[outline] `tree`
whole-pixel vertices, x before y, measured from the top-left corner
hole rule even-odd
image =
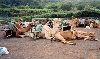
[[[56,13],[58,11],[60,7],[60,3],[50,3],[46,5],[45,8],[49,9],[53,9]]]
[[[80,4],[77,6],[77,10],[84,10],[85,6],[86,5]]]
[[[60,8],[61,9],[65,11],[65,10],[70,11],[72,8],[72,3],[63,3]]]

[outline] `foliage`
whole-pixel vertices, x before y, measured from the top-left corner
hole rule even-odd
[[[63,3],[60,8],[63,10],[65,10],[70,11],[72,8],[72,3]]]
[[[77,17],[99,17],[100,15],[100,2],[99,0],[95,0],[94,2],[94,0],[90,1],[91,0],[86,0],[82,1],[84,0],[78,0],[80,1],[73,0],[72,2],[68,2],[71,0],[0,0],[0,17],[10,18],[13,17],[19,17],[19,16],[24,18],[25,20],[30,18],[31,20],[31,17],[40,18],[53,18],[57,17],[66,18],[74,16]]]
[[[76,17],[99,17],[100,15],[100,9],[99,12],[94,10],[88,11],[83,10],[83,11],[78,12],[74,13],[73,12],[63,13],[49,13],[35,16],[35,18],[69,18],[73,16]]]

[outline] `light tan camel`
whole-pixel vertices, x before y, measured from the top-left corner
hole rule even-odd
[[[81,39],[82,38],[85,40],[93,40],[97,41],[99,39],[95,39],[95,33],[93,32],[87,32],[81,31],[77,31],[77,37]]]
[[[61,19],[59,18],[54,18],[52,22],[53,22],[53,28],[55,31],[59,31],[61,23]]]
[[[52,39],[54,36],[54,38],[59,40],[63,43],[72,44],[76,44],[74,43],[72,42],[74,41],[70,41],[77,38],[83,38],[85,40],[95,40],[95,33],[93,32],[87,32],[74,30],[61,31],[57,32],[51,28],[46,24],[44,25],[43,26],[42,33],[45,34],[46,39]]]
[[[73,35],[75,35],[74,31],[68,30],[70,31],[64,31],[66,32],[62,31],[57,31],[49,27],[47,23],[44,25],[43,24],[42,32],[40,33],[44,34],[46,39],[50,39],[54,38],[59,40],[63,43],[74,44],[72,41],[66,41],[69,40],[70,38],[70,40],[75,38],[75,36]],[[65,35],[67,36],[64,36]]]
[[[75,19],[67,20],[67,21],[71,27],[71,29],[73,29],[77,27],[79,23],[79,21],[76,17]]]

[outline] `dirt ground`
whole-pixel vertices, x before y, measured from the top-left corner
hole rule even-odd
[[[63,43],[53,41],[52,44],[50,40],[44,39],[40,39],[35,41],[32,39],[28,37],[24,38],[14,38],[4,39],[1,30],[0,32],[0,46],[4,47],[8,47],[7,48],[10,53],[8,55],[4,55],[0,57],[0,59],[100,59],[100,41],[90,41],[79,40],[75,40],[73,41],[77,44],[75,45],[61,44]],[[89,31],[95,32],[96,34],[96,38],[98,38],[100,40],[100,29],[90,29],[90,30],[82,28],[78,28],[78,30]]]

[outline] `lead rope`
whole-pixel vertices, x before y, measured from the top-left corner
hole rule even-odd
[[[19,30],[17,31],[22,31],[19,29],[14,25],[15,28]]]

